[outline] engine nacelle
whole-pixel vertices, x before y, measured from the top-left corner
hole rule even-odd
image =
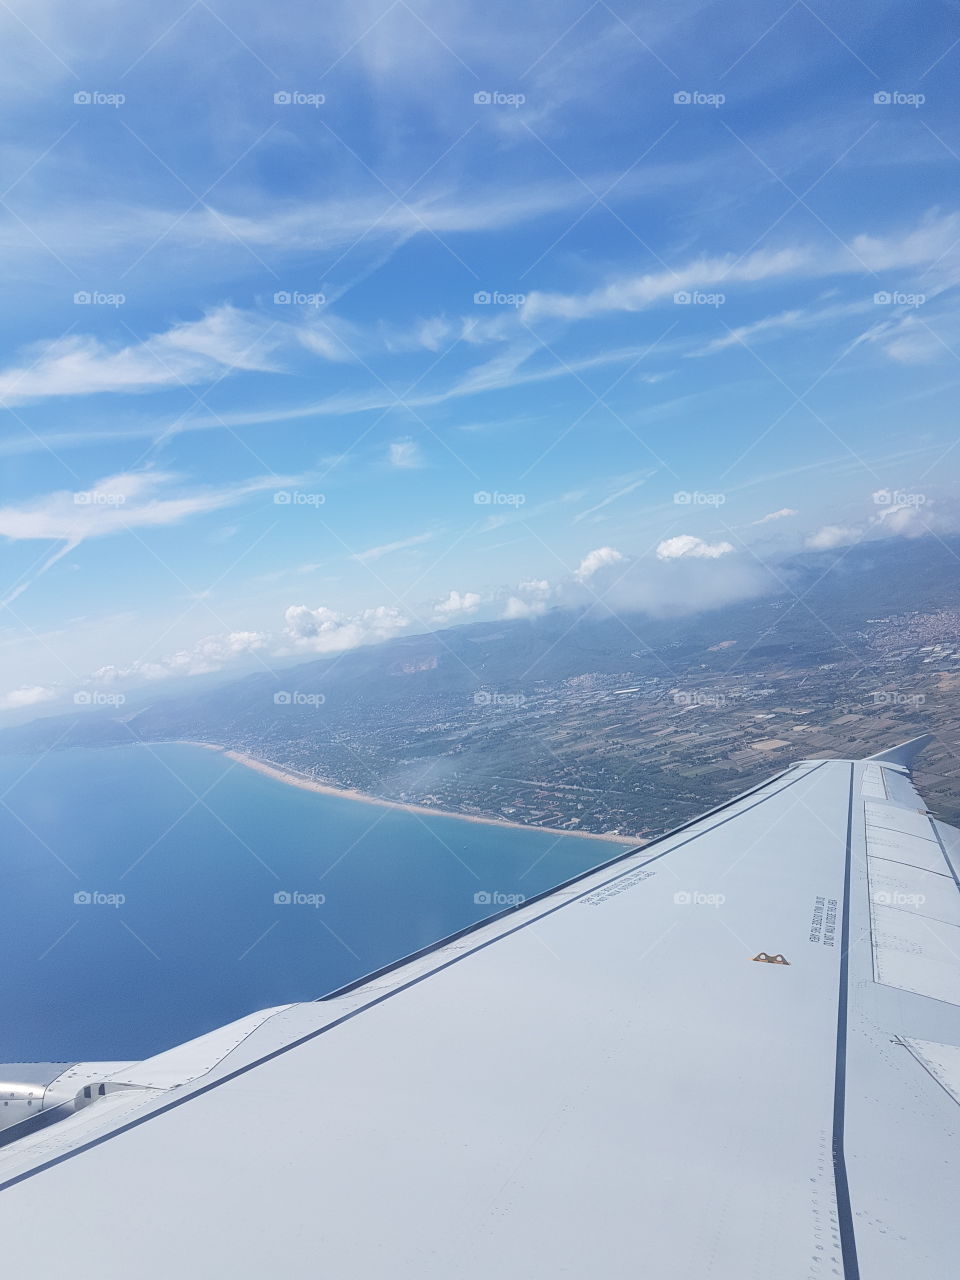
[[[88,1104],[107,1090],[102,1082],[114,1073],[136,1064],[128,1061],[30,1064],[29,1080],[10,1078],[20,1064],[10,1064],[0,1068],[0,1131],[36,1115],[59,1108],[66,1114]]]

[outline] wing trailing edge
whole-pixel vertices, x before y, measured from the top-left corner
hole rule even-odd
[[[925,733],[889,749],[866,758],[871,761],[884,762],[902,766],[909,770],[915,760],[919,755],[934,738],[933,733]]]

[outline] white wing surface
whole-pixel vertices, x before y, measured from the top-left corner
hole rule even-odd
[[[960,835],[928,814],[909,778],[910,748],[862,761],[806,761],[672,834],[322,1000],[262,1012],[140,1064],[122,1064],[82,1088],[79,1108],[0,1149],[0,1237],[8,1274],[22,1278],[335,1277],[339,1280],[449,1280],[454,1277],[776,1280],[948,1280],[960,1256],[958,1133],[960,1126]]]

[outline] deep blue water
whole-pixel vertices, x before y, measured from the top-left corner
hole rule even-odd
[[[294,788],[198,747],[168,745],[52,752],[37,759],[0,757],[0,884],[0,1061],[141,1058],[259,1008],[318,996],[499,909],[474,902],[477,892],[532,895],[617,854],[617,844],[416,814]],[[276,893],[325,896],[323,906],[274,901]],[[76,895],[124,895],[125,902],[75,901]]]

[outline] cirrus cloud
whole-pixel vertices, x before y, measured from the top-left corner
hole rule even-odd
[[[9,604],[58,561],[88,539],[129,532],[136,529],[168,526],[234,505],[265,490],[277,490],[300,483],[303,477],[268,475],[216,487],[199,487],[173,491],[173,484],[182,478],[171,472],[144,470],[115,474],[95,483],[88,491],[56,491],[25,502],[0,507],[0,537],[15,541],[44,541],[61,543],[33,570],[12,587],[0,604]]]
[[[795,516],[799,513],[794,509],[787,508],[784,508],[771,512],[752,522],[754,526],[759,526],[786,518]]]

